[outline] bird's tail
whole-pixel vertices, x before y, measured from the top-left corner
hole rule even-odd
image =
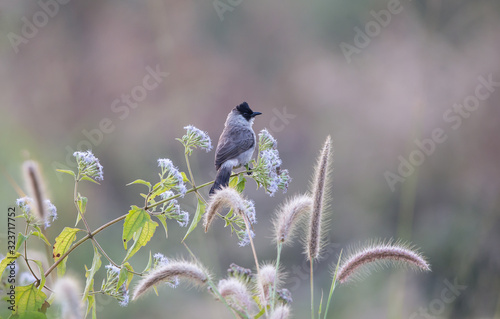
[[[212,195],[217,190],[228,186],[230,177],[232,171],[232,167],[226,166],[222,165],[224,166],[221,166],[216,175],[214,184],[213,185],[210,190],[209,194]]]

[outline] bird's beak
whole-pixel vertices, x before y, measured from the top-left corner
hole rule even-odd
[[[253,112],[251,116],[254,117],[258,115],[261,115],[263,113],[259,112]]]

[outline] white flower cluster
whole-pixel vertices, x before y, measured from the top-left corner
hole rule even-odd
[[[173,199],[164,204],[162,208],[163,214],[164,212],[169,219],[174,219],[178,222],[181,227],[187,227],[189,220],[189,213],[181,210],[177,200]],[[159,196],[163,199],[167,199],[175,195],[172,191],[166,191]]]
[[[209,135],[205,132],[191,125],[189,125],[183,128],[187,130],[186,136],[185,134],[180,140],[183,144],[185,146],[186,150],[189,154],[192,152],[192,148],[200,147],[201,148],[208,152],[212,150],[212,144]]]
[[[282,161],[280,158],[277,148],[277,142],[265,128],[259,134],[259,149],[260,155],[257,167],[254,169],[255,173],[254,177],[259,185],[262,185],[272,197],[280,188],[285,193],[291,180],[288,170],[284,169],[281,169]]]
[[[86,151],[77,151],[72,154],[75,156],[78,166],[79,174],[87,176],[99,180],[103,181],[103,168],[99,161],[97,157],[96,158],[90,149]]]
[[[158,165],[162,170],[162,177],[167,175],[166,179],[168,186],[172,187],[172,188],[177,190],[183,197],[187,190],[182,175],[178,169],[174,165],[170,159],[158,159]]]
[[[113,297],[119,301],[119,305],[123,307],[127,306],[129,302],[130,297],[129,296],[129,291],[126,287],[126,284],[124,283],[117,289],[119,279],[120,269],[112,264],[109,264],[104,267],[107,269],[107,276],[106,280],[102,284],[101,291],[106,294]]]
[[[46,228],[50,227],[52,222],[57,219],[58,215],[57,214],[57,208],[52,204],[50,200],[46,199],[44,202],[45,207],[46,211],[48,214],[44,220],[43,221],[43,222]],[[33,205],[33,199],[29,197],[23,197],[16,200],[16,205],[20,208],[22,212],[28,215],[30,215],[31,209],[31,205]]]

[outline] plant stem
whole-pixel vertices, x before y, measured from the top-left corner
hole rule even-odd
[[[94,236],[106,228],[126,218],[127,214],[125,214],[103,225],[94,231],[92,233],[88,234],[79,240],[64,253],[45,273],[46,278],[49,275],[59,263],[63,261],[65,257],[66,257],[76,248],[82,244],[87,240]]]
[[[91,232],[86,220],[83,215],[83,212],[81,212],[79,206],[78,207],[77,192],[78,184],[80,180],[80,176],[79,174],[75,180],[74,193],[74,203],[78,213],[80,217],[84,223],[85,226],[88,234],[92,233]]]
[[[257,272],[257,278],[260,274],[260,271],[259,264],[255,248],[253,241],[250,230],[250,225],[247,219],[247,215],[243,215],[243,219],[245,223],[245,225],[249,239],[253,254]],[[266,315],[267,318],[268,316],[267,307],[268,306],[264,303],[264,307]],[[265,296],[263,295],[261,296],[262,302],[266,302],[265,301]]]
[[[253,239],[250,232],[250,226],[248,221],[247,220],[246,216],[243,216],[243,217],[248,235],[254,258],[255,263],[256,265],[257,273],[259,274],[260,272],[258,260],[256,253],[255,247],[254,246]]]
[[[24,259],[28,268],[33,276],[36,280],[38,282],[40,282],[40,280],[36,275],[32,269],[28,261],[27,250],[27,240],[25,240],[24,243]],[[29,223],[27,221],[25,231],[25,235],[23,236],[27,236],[28,231],[29,227]]]
[[[330,291],[326,307],[324,317],[324,319],[326,319],[333,293],[336,287],[337,275],[338,270],[341,259],[342,254],[342,250],[341,250],[333,277]]]
[[[196,194],[198,198],[199,198],[206,204],[207,202],[203,197],[198,191],[198,189],[196,186],[193,173],[192,172],[189,160],[189,157],[188,152],[185,152],[185,158],[188,170],[190,177],[190,183],[191,183]]]
[[[280,241],[277,246],[277,252],[276,271],[276,277],[278,277],[278,272],[279,268],[280,258],[282,248],[282,244]],[[275,298],[276,298],[277,279],[274,282],[273,292],[272,290],[271,308],[273,312],[276,302]]]
[[[310,281],[311,299],[311,319],[314,319],[314,298],[313,296],[314,292],[313,273],[313,258],[310,258]]]

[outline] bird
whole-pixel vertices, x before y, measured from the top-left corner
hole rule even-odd
[[[247,166],[253,155],[256,145],[256,136],[252,128],[255,117],[262,114],[261,112],[254,112],[249,106],[247,102],[243,102],[231,110],[226,119],[224,128],[219,138],[215,154],[215,165],[217,172],[214,183],[211,188],[209,194],[212,195],[217,190],[228,186],[231,173],[233,168],[237,168],[243,165]]]

